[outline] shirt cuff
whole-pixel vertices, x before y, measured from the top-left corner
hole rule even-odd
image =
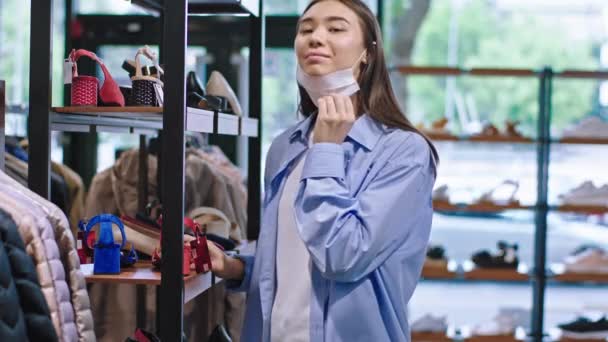
[[[253,271],[253,266],[255,258],[254,256],[246,255],[238,255],[238,254],[233,257],[242,261],[245,265],[244,270],[244,276],[242,280],[226,280],[226,289],[233,292],[244,292],[248,291],[250,283],[252,271]]]
[[[340,144],[330,143],[315,143],[308,151],[301,177],[302,180],[309,178],[321,178],[326,177],[344,179],[345,175],[344,164],[344,150]]]

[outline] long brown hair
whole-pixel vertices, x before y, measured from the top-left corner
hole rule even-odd
[[[355,12],[359,18],[364,36],[364,45],[367,49],[368,53],[367,63],[362,64],[358,78],[360,90],[357,94],[357,113],[366,113],[373,118],[389,127],[394,127],[417,133],[424,137],[432,151],[435,162],[439,161],[438,153],[432,142],[410,122],[400,108],[394,94],[385,60],[381,32],[377,19],[367,6],[360,0],[334,0],[343,4]],[[300,97],[299,110],[301,114],[307,117],[316,113],[317,108],[304,88],[298,84]],[[304,11],[302,16],[314,5],[325,0],[312,0]]]

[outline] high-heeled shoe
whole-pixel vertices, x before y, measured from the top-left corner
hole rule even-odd
[[[136,62],[133,60],[128,60],[128,59],[123,61],[122,68],[129,73],[129,77],[131,77],[135,76],[136,72]],[[158,71],[156,67],[154,66],[143,66],[141,67],[142,75],[145,76],[149,76],[158,77]]]
[[[197,95],[205,96],[206,92],[202,85],[201,81],[194,71],[190,71],[187,75],[186,80],[186,89],[187,93],[193,92],[199,94]]]
[[[222,97],[209,95],[202,96],[195,92],[189,92],[187,95],[187,105],[188,107],[204,109],[213,111],[226,112],[228,111],[226,99]]]
[[[206,86],[207,94],[208,95],[218,96],[223,97],[227,100],[232,112],[238,116],[242,116],[242,109],[240,105],[239,101],[235,93],[221,73],[213,71],[210,76],[210,77]]]

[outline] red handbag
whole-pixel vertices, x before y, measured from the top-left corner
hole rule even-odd
[[[104,105],[109,106],[125,106],[125,101],[117,83],[114,80],[101,59],[95,53],[82,49],[71,51],[69,58],[73,64],[72,71],[72,88],[71,97],[72,105],[76,106],[81,105],[96,106],[98,102],[97,99],[97,94],[99,94],[99,98]],[[77,60],[83,56],[89,57],[99,64],[104,75],[104,83],[98,91],[98,78],[91,76],[79,76],[77,69]]]

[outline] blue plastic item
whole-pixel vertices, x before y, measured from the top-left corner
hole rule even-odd
[[[126,239],[123,224],[119,218],[110,214],[101,214],[94,217],[86,223],[85,234],[85,241],[88,246],[88,234],[91,229],[98,224],[100,224],[99,234],[99,238],[93,247],[94,251],[94,274],[116,274],[120,273],[121,257],[120,252],[125,243]],[[122,237],[122,244],[115,244],[112,231],[112,223],[119,227]]]

